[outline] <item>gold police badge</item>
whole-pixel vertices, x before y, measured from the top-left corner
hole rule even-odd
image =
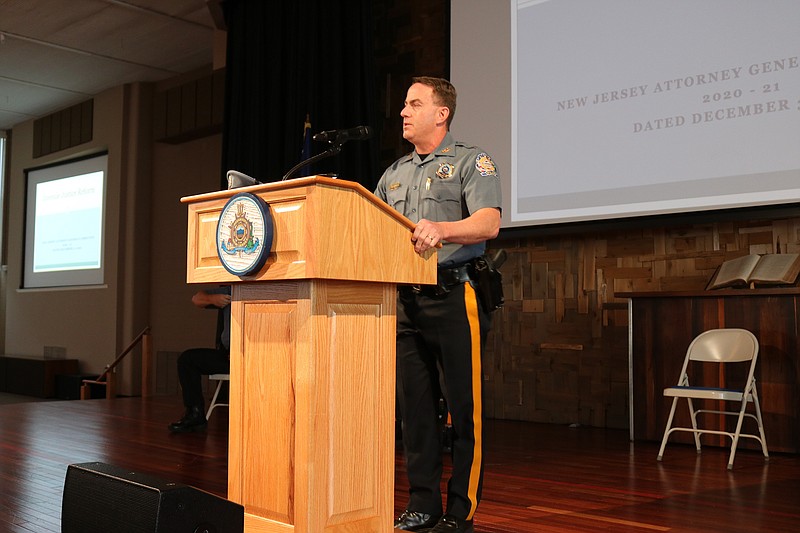
[[[437,177],[441,179],[447,179],[451,178],[454,174],[454,166],[449,163],[441,163],[436,173]]]

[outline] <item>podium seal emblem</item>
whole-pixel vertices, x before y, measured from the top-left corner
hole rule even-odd
[[[269,255],[273,238],[273,223],[268,205],[262,198],[250,193],[239,193],[230,198],[223,208],[217,224],[216,241],[218,256],[224,268],[232,274],[240,277],[255,274],[263,267]]]

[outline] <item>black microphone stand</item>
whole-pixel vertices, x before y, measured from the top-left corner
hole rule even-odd
[[[287,180],[291,175],[304,166],[315,163],[325,158],[339,154],[341,152],[343,143],[330,141],[330,145],[328,149],[299,163],[293,167],[282,177],[281,181]]]

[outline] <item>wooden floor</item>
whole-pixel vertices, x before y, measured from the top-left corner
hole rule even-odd
[[[657,443],[629,443],[626,431],[487,420],[484,496],[475,520],[477,533],[575,532],[678,532],[715,531],[751,533],[800,531],[800,456],[774,454],[768,464],[758,452],[739,451],[733,473],[726,470],[727,453],[719,448],[709,448],[699,457],[691,446],[675,445],[668,447],[663,463],[656,462]],[[151,399],[125,398],[113,400],[64,401],[0,405],[0,533],[59,532],[63,485],[68,464],[99,461],[176,482],[184,483],[222,496],[226,494],[227,432],[227,410],[217,409],[205,434],[169,435],[165,426],[181,413],[178,398],[164,397]],[[402,457],[399,453],[395,501],[397,510],[404,509],[406,485],[402,471]]]

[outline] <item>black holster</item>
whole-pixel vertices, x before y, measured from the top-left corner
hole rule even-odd
[[[471,270],[470,276],[475,282],[479,300],[484,310],[489,313],[502,307],[504,302],[504,298],[502,282],[502,274],[498,269],[494,260],[485,255],[475,258],[469,265]]]

